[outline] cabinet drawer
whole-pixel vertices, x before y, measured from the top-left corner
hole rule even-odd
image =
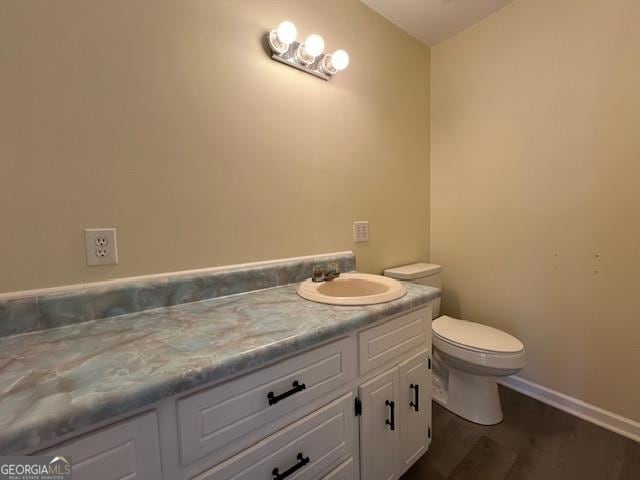
[[[212,460],[227,458],[244,448],[266,437],[287,423],[284,416],[327,393],[345,384],[355,376],[355,362],[348,338],[296,356],[271,366],[177,401],[178,422],[182,463],[186,465],[203,456],[216,452]],[[300,386],[294,389],[294,381]],[[272,393],[271,405],[269,398]]]
[[[267,438],[195,478],[194,480],[274,480],[274,468],[281,474],[293,469],[286,480],[307,479],[317,477],[344,458],[352,455],[354,431],[353,395],[349,393]]]
[[[423,308],[359,333],[359,367],[361,375],[383,365],[410,351],[419,347],[427,348],[430,342],[431,334],[431,306]]]
[[[355,471],[354,466],[354,461],[352,457],[347,460],[327,475],[321,478],[324,480],[354,480],[354,475]]]
[[[72,474],[74,480],[159,480],[161,476],[161,466],[157,418],[155,412],[150,412],[96,431],[52,448],[42,453],[52,455],[72,457]]]

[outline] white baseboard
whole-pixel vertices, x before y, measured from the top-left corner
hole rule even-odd
[[[631,439],[640,443],[640,422],[629,419],[569,396],[516,376],[498,378],[498,382],[507,387],[561,410]]]

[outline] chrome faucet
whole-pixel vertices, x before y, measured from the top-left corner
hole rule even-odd
[[[321,265],[314,266],[313,270],[312,279],[313,282],[322,282],[334,280],[340,276],[340,271],[337,263],[328,263],[324,269]]]

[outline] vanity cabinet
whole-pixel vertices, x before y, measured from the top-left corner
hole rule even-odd
[[[48,449],[46,453],[72,456],[74,478],[100,480],[123,478],[141,480],[388,480],[398,479],[428,448],[431,428],[431,382],[430,359],[431,337],[431,306],[427,306],[387,319],[258,369],[179,396],[167,398],[128,418],[80,436]]]

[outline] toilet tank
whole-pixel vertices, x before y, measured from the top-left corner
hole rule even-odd
[[[442,281],[441,276],[442,266],[428,263],[415,263],[411,264],[395,267],[384,270],[384,275],[399,280],[403,280],[440,289],[442,289]],[[435,320],[439,315],[441,299],[439,298],[432,302],[432,315]]]

